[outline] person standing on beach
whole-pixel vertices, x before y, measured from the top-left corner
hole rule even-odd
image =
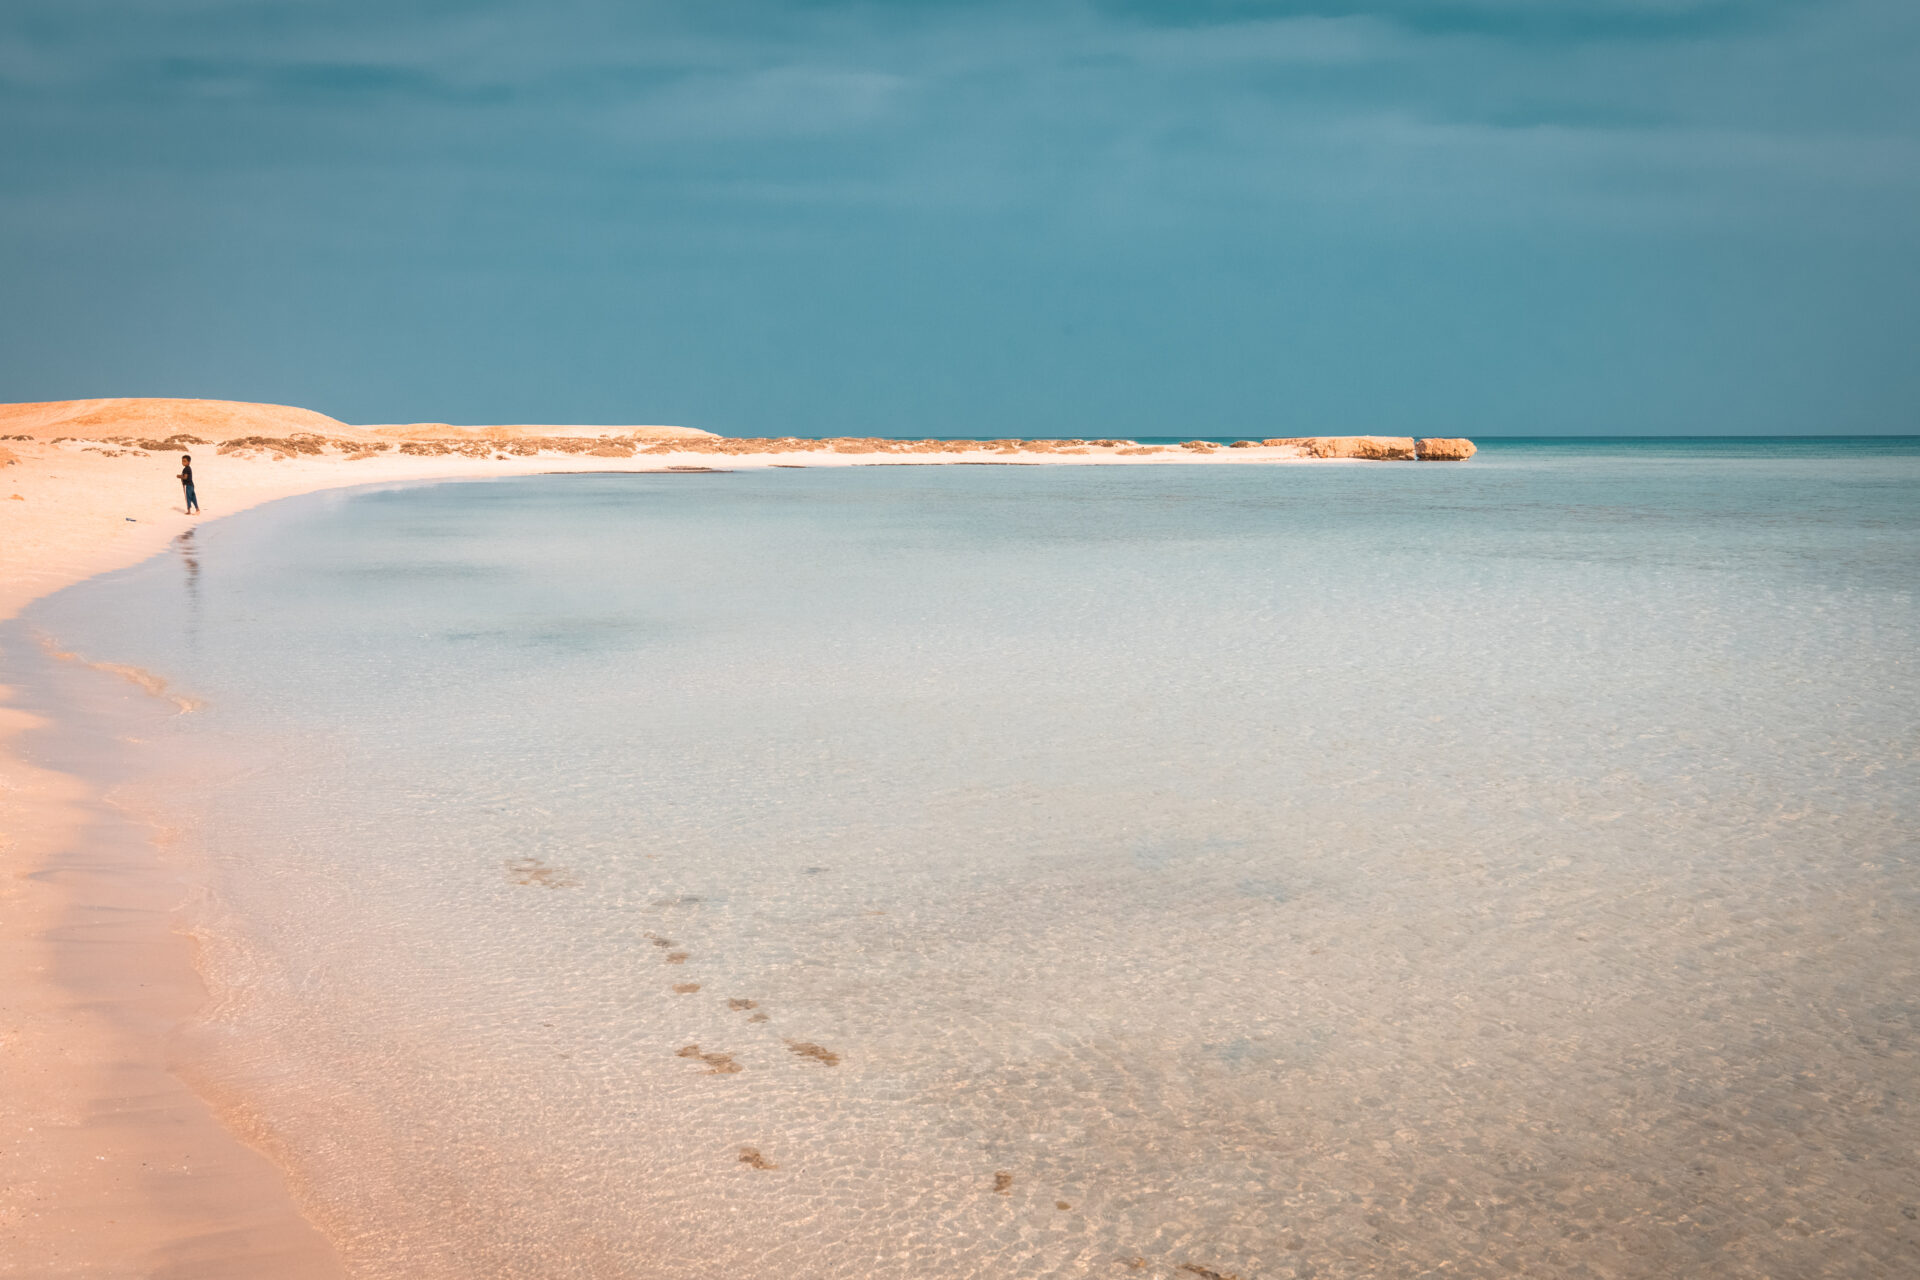
[[[197,513],[199,509],[195,489],[190,455],[182,455],[183,468],[177,476],[183,486],[187,514]]]

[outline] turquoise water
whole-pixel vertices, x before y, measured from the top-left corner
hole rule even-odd
[[[1888,442],[1493,444],[1467,465],[881,469],[554,477],[317,495],[205,525],[167,556],[43,601],[23,623],[94,659],[147,666],[205,705],[143,729],[153,781],[124,795],[181,829],[217,1004],[186,1042],[204,1080],[240,1098],[360,1277],[846,1277],[1546,1275],[1899,1276],[1919,1268],[1920,873],[1919,646],[1920,446]]]

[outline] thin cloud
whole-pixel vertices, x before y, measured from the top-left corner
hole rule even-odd
[[[1473,36],[1524,43],[1621,42],[1702,39],[1750,29],[1810,0],[1096,0],[1101,10],[1131,19],[1176,27],[1233,24],[1272,18],[1371,18],[1426,35]]]
[[[607,127],[617,136],[631,140],[706,142],[725,139],[769,139],[831,135],[859,131],[887,118],[910,83],[905,77],[881,72],[802,66],[785,66],[730,75],[705,75],[681,79],[635,95],[607,118]]]

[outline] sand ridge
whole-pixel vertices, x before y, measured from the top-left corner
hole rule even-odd
[[[533,437],[598,437],[649,440],[710,437],[713,433],[680,426],[456,426],[444,423],[354,426],[315,411],[285,405],[181,398],[105,398],[86,400],[0,404],[0,437],[17,436],[38,440],[75,439],[98,441],[118,439],[166,440],[175,436],[192,437],[196,443],[221,442],[248,436],[276,438],[312,436],[361,441],[443,439],[509,439]]]
[[[214,441],[247,434],[289,435],[302,432],[345,436],[355,434],[356,429],[318,412],[284,405],[173,398],[107,398],[0,405],[0,435],[46,440],[64,437],[95,440],[116,436],[138,436],[155,440],[183,434]]]

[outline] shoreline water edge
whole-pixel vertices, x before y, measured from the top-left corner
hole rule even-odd
[[[1323,437],[1151,446],[1123,440],[732,439],[682,428],[348,426],[303,410],[215,401],[103,400],[0,406],[0,655],[8,682],[0,685],[0,1135],[0,1276],[334,1277],[343,1273],[334,1249],[300,1212],[287,1180],[235,1099],[218,1104],[188,1086],[170,1049],[175,1031],[208,1001],[192,938],[178,922],[191,882],[164,854],[165,833],[115,806],[100,781],[129,764],[115,755],[128,718],[190,714],[191,700],[151,675],[38,646],[16,619],[29,603],[86,579],[137,564],[164,551],[199,523],[280,499],[328,489],[577,472],[671,471],[871,465],[1174,465],[1466,459],[1471,442],[1384,437]],[[179,453],[192,453],[208,513],[186,515],[170,471]],[[98,724],[57,723],[48,710],[88,705],[100,703]]]

